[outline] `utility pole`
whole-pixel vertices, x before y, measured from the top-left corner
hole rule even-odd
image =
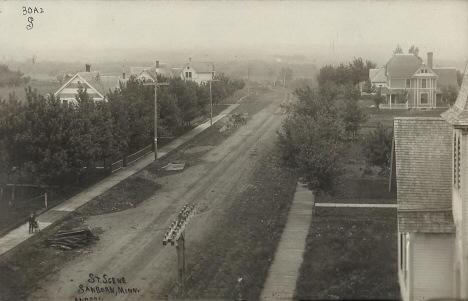
[[[163,242],[163,246],[170,242],[171,244],[176,246],[177,255],[178,259],[178,274],[179,284],[184,298],[185,296],[186,260],[185,237],[185,230],[190,219],[193,217],[195,205],[190,206],[186,204],[179,213],[178,218],[174,220],[164,237]]]
[[[248,71],[248,80],[247,78],[248,82],[250,78],[250,72],[251,68],[249,66]]]
[[[209,81],[210,85],[209,87],[210,91],[210,125],[213,125],[213,108],[212,93],[212,89],[211,82],[214,81],[218,82],[221,80],[213,80],[213,79]]]
[[[157,87],[160,86],[166,86],[170,84],[166,83],[158,83],[157,80],[157,76],[159,69],[159,61],[156,61],[156,66],[154,83],[147,83],[143,85],[154,85],[155,89],[154,108],[154,142],[153,146],[155,155],[155,160],[156,162],[158,158],[157,155]]]

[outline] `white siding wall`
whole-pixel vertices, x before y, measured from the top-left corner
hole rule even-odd
[[[419,233],[414,236],[412,252],[412,263],[411,267],[413,272],[413,300],[427,300],[433,298],[450,298],[454,297],[454,285],[455,275],[454,266],[455,244],[455,236],[452,234],[427,234]]]

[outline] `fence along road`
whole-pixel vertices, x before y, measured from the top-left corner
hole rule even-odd
[[[36,218],[42,230],[93,199],[150,164],[154,162],[154,157],[146,155],[145,157],[131,165],[118,171],[91,187],[40,215]],[[28,234],[29,225],[26,223],[13,230],[0,238],[0,255],[8,251],[26,240],[33,235]],[[189,132],[179,137],[160,149],[158,153],[158,158],[161,158],[184,143],[210,127],[210,119],[208,121],[198,126]],[[213,123],[217,122],[234,110],[240,104],[232,104],[213,119]]]

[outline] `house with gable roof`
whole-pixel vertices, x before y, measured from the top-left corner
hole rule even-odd
[[[451,85],[458,89],[458,85],[457,81],[455,68],[433,68],[433,53],[429,51],[426,64],[422,60],[412,54],[395,54],[382,69],[369,69],[369,76],[371,83],[376,89],[380,89],[382,95],[386,96],[387,104],[381,104],[379,108],[386,109],[406,109],[410,108],[421,109],[430,109],[435,108],[443,101],[442,96],[442,88],[447,87]]]
[[[103,76],[97,71],[90,71],[90,65],[86,64],[86,72],[78,72],[73,76],[59,89],[54,94],[55,97],[59,97],[63,103],[76,102],[75,96],[78,94],[78,89],[81,88],[86,89],[89,96],[98,101],[106,100],[106,95],[109,91],[113,91],[116,89],[120,89],[120,84],[125,82],[125,79],[117,76]]]
[[[197,82],[199,84],[203,84],[208,82],[214,79],[215,75],[214,62],[192,62],[190,57],[188,62],[182,69],[180,75],[182,80],[189,80]]]
[[[167,64],[163,63],[159,63],[159,67],[157,71],[156,68],[156,63],[149,67],[148,68],[142,67],[131,67],[131,75],[140,80],[148,80],[153,81],[156,77],[156,70],[158,75],[169,78],[176,77],[172,72],[171,68],[169,68]]]
[[[430,117],[402,117],[394,118],[394,136],[392,148],[390,187],[396,184],[398,203],[398,277],[403,301],[414,300],[468,299],[468,65],[466,64],[464,80],[455,104],[438,118]]]

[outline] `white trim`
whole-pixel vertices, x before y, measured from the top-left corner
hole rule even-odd
[[[54,94],[54,97],[58,95],[68,84],[77,77],[78,77],[85,83],[97,94],[103,99],[106,98],[98,91],[88,82],[84,79],[83,79],[78,73],[74,76],[64,85]]]

